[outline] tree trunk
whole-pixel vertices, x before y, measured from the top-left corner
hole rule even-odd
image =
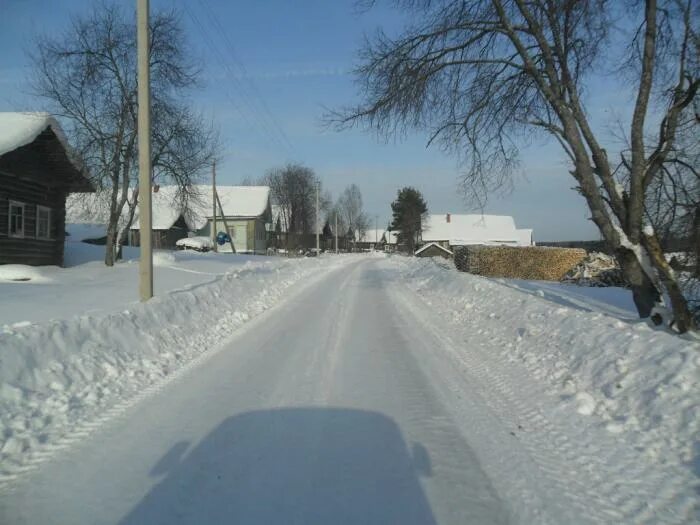
[[[644,247],[649,254],[651,261],[658,273],[660,281],[666,292],[673,312],[674,322],[679,332],[684,333],[694,328],[694,323],[693,318],[688,307],[687,301],[683,295],[674,272],[666,260],[662,249],[655,234],[651,235],[643,234],[642,240]]]
[[[110,267],[115,265],[115,253],[114,248],[116,240],[116,221],[110,219],[107,230],[106,242],[105,251],[105,265]]]
[[[660,302],[661,297],[659,292],[650,278],[646,273],[639,262],[635,253],[628,249],[622,247],[618,247],[615,251],[616,255],[626,279],[629,283],[633,294],[633,300],[639,314],[640,318],[647,318],[651,316],[653,308]]]
[[[692,238],[694,242],[695,268],[695,276],[700,278],[700,206],[698,206],[695,211],[693,221],[693,234]]]

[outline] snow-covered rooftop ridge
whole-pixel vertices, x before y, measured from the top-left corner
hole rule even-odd
[[[14,150],[31,143],[45,130],[50,127],[65,149],[69,149],[67,141],[63,132],[59,124],[49,113],[43,112],[0,112],[0,155],[3,155]]]
[[[512,216],[475,214],[446,214],[429,214],[423,225],[422,238],[423,242],[448,241],[450,245],[491,244],[507,244],[518,245],[520,237],[515,226]]]
[[[415,255],[419,255],[426,250],[431,247],[435,247],[444,252],[450,255],[454,254],[453,253],[452,251],[446,248],[435,242],[431,242],[427,244],[426,244],[419,249],[415,251]]]

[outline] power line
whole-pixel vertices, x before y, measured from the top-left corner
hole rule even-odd
[[[257,100],[262,108],[264,114],[272,124],[274,128],[292,152],[296,151],[295,150],[288,137],[270,110],[264,98],[260,93],[258,88],[243,62],[239,58],[235,50],[235,47],[220,21],[207,1],[203,0],[199,0],[200,4],[204,7],[210,20],[225,43],[230,56],[234,62],[242,72],[241,78],[251,92],[253,100]]]
[[[237,102],[235,97],[231,94],[230,90],[226,87],[224,93],[238,113],[248,125],[252,129],[258,134],[262,133],[261,138],[270,142],[275,142],[283,148],[287,149],[288,146],[269,128],[267,123],[257,115],[258,111],[251,105],[249,100],[244,95],[241,99],[251,114],[253,121],[246,115],[241,105]],[[197,16],[186,3],[183,3],[185,10],[190,18],[199,30],[203,40],[220,66],[234,84],[239,84],[238,79],[236,75],[210,36],[204,25]]]

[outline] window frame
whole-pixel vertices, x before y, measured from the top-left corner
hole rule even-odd
[[[26,234],[26,211],[27,207],[26,203],[19,201],[9,200],[8,205],[8,237],[15,238],[25,238]],[[22,224],[21,233],[12,233],[13,220],[12,207],[21,208],[22,210]]]
[[[35,235],[36,239],[41,240],[53,240],[52,233],[52,209],[48,207],[40,205],[36,205],[35,231]],[[39,232],[40,220],[39,216],[41,211],[46,211],[48,215],[47,222],[47,232],[46,236],[40,236]]]

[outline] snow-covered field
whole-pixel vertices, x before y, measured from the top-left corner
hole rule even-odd
[[[136,262],[108,270],[91,263],[44,276],[49,281],[0,284],[2,315],[13,315],[4,300],[7,287],[27,290],[21,300],[47,312],[32,319],[30,309],[11,319],[0,336],[0,518],[38,523],[58,517],[64,522],[176,523],[201,518],[331,523],[689,523],[697,519],[700,422],[700,343],[691,336],[680,338],[633,319],[627,290],[578,288],[548,283],[500,282],[462,273],[428,259],[367,255],[293,259],[179,253],[162,255],[155,276],[161,292],[148,305],[134,302],[135,289],[118,290],[136,281]],[[95,313],[79,314],[81,302],[67,298],[63,315],[57,303],[40,299],[51,284],[66,294],[78,288],[75,298],[108,297]],[[80,274],[94,283],[80,290]]]
[[[138,248],[124,247],[124,261],[108,269],[104,264],[104,246],[76,242],[66,244],[66,268],[52,267],[31,267],[15,265],[0,265],[0,332],[10,330],[14,324],[42,323],[54,319],[65,319],[77,315],[92,315],[117,311],[138,300]],[[248,263],[255,264],[276,259],[257,256],[208,253],[199,253],[191,251],[154,251],[154,286],[156,296],[170,291],[211,281],[235,268],[239,268]],[[30,281],[17,281],[11,280],[23,275],[31,277]]]

